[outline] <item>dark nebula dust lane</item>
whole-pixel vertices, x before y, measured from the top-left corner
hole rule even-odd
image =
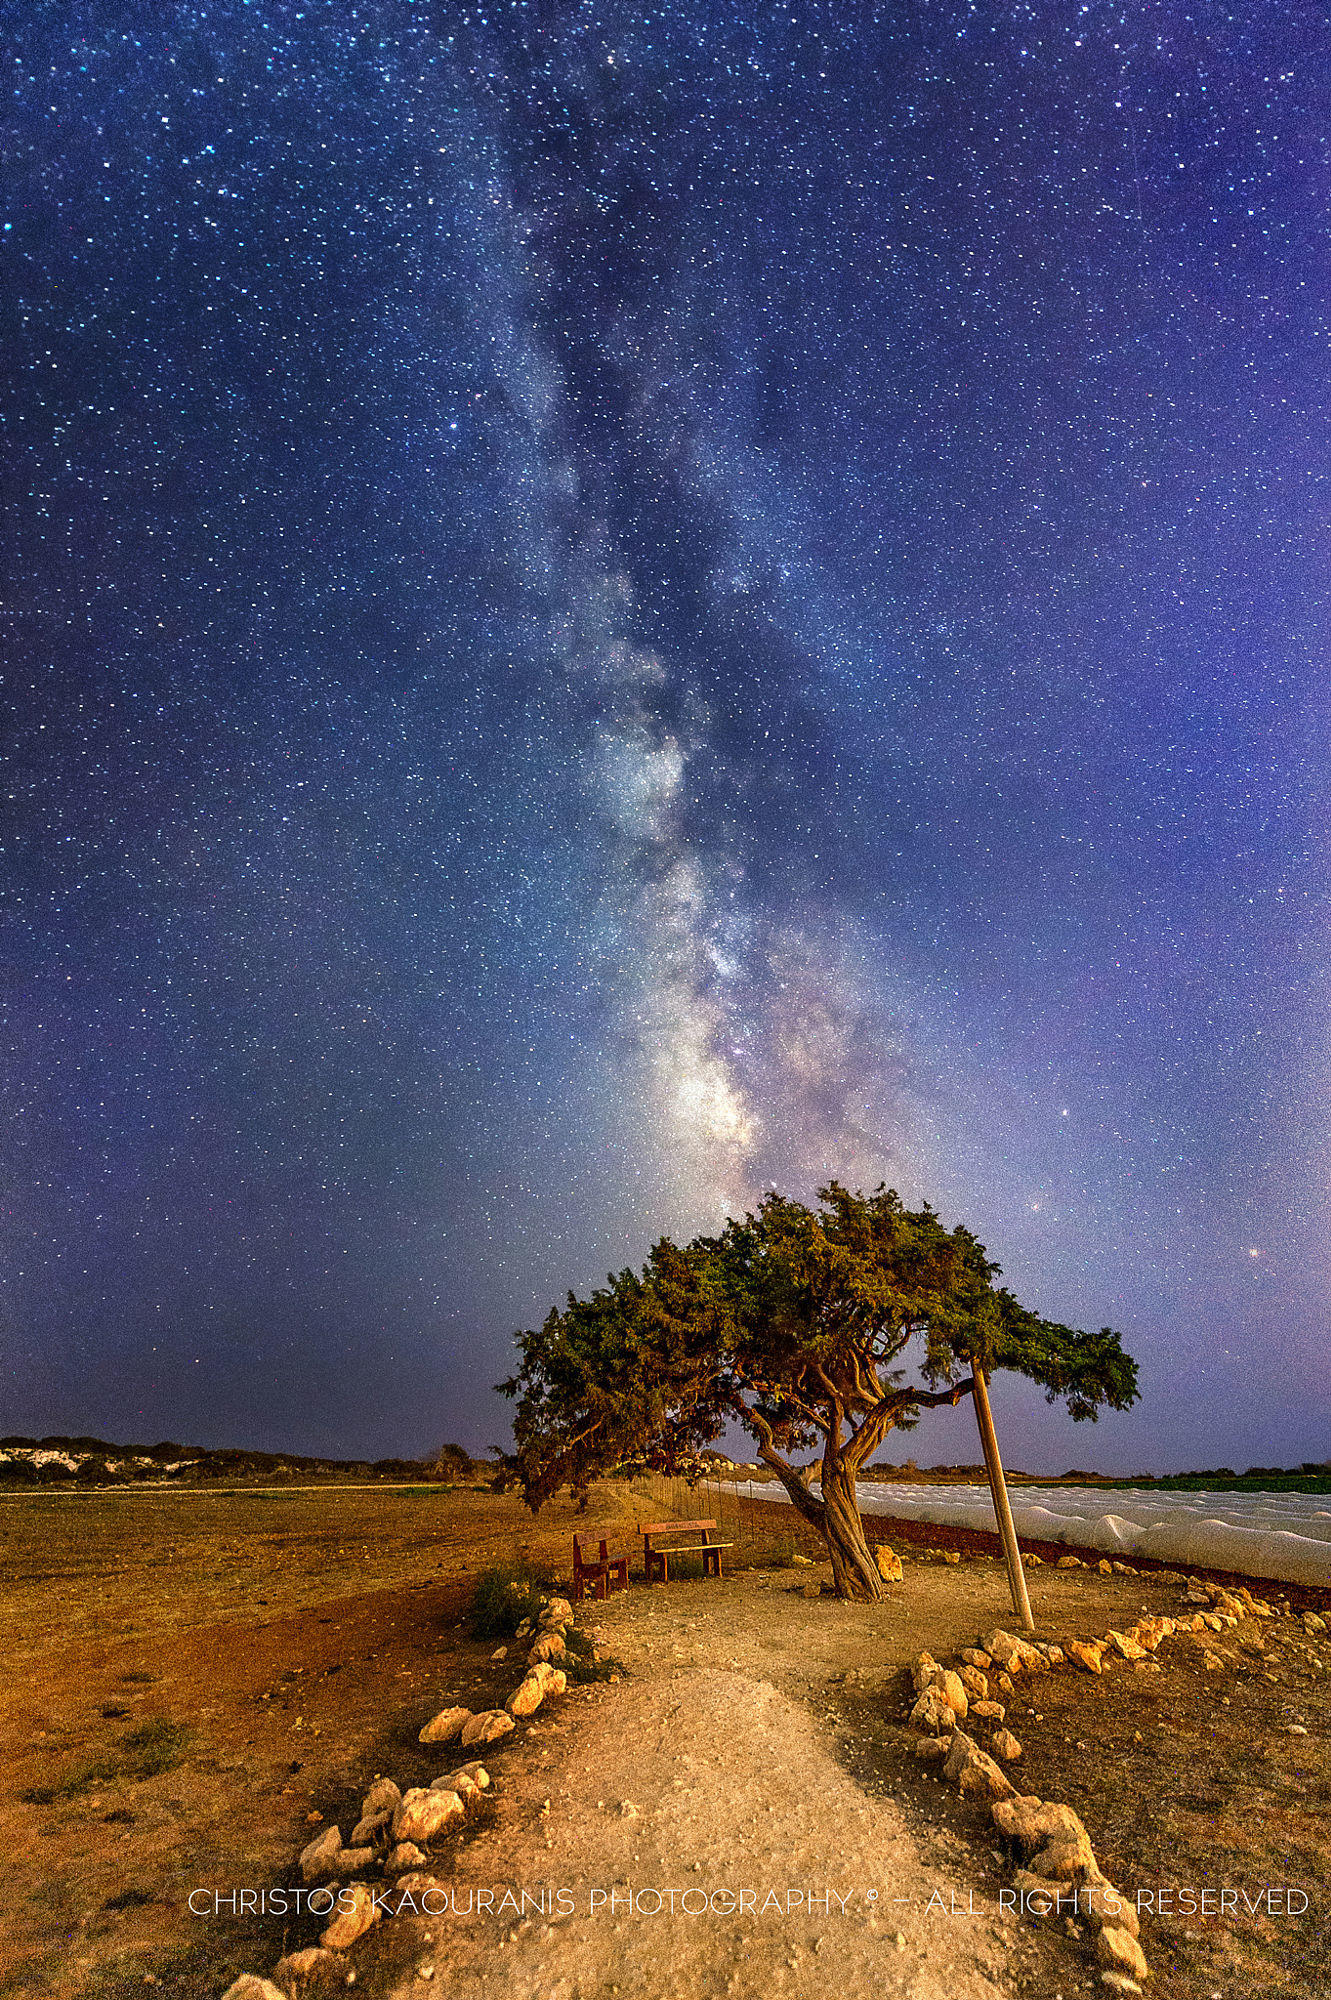
[[[434,5],[87,1],[11,10],[0,269],[5,550],[3,1429],[385,1453],[500,1438],[510,1333],[564,1292],[779,1187],[887,1181],[974,1225],[1024,1297],[1059,1319],[1119,1327],[1144,1370],[1141,1409],[1076,1432],[1024,1390],[997,1392],[1009,1456],[1036,1469],[1275,1463],[1327,1457],[1328,783],[1328,230],[1331,28],[1307,6],[1053,5]],[[911,1438],[921,1462],[976,1456],[963,1411]]]

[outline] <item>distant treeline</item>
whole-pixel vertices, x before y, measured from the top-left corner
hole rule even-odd
[[[456,1443],[445,1444],[425,1459],[387,1458],[371,1461],[187,1445],[168,1440],[149,1445],[123,1445],[88,1436],[53,1435],[38,1439],[14,1436],[0,1438],[0,1486],[116,1485],[167,1480],[174,1484],[343,1481],[351,1480],[446,1484],[492,1483],[502,1488],[512,1476],[512,1465],[495,1446],[487,1459],[477,1459]],[[1107,1490],[1143,1487],[1170,1490],[1331,1492],[1331,1462],[1306,1462],[1296,1468],[1254,1466],[1241,1473],[1227,1466],[1168,1475],[1140,1474],[1122,1477],[1071,1469],[1061,1474],[1034,1474],[1011,1468],[1007,1476],[1013,1484],[1093,1486]],[[917,1467],[912,1461],[904,1465],[869,1465],[861,1476],[872,1482],[977,1482],[986,1479],[982,1463]],[[745,1479],[761,1473],[759,1467],[714,1452],[699,1455],[701,1476]],[[637,1468],[624,1466],[620,1476],[631,1477]]]
[[[448,1443],[424,1459],[388,1458],[373,1461],[340,1459],[239,1449],[191,1446],[168,1440],[149,1445],[124,1445],[89,1436],[52,1435],[38,1439],[15,1436],[0,1438],[0,1485],[114,1485],[167,1480],[179,1484],[266,1479],[271,1481],[376,1480],[434,1483],[472,1482],[494,1477],[495,1464],[475,1460],[463,1447]]]
[[[1011,1484],[1091,1486],[1111,1491],[1144,1488],[1168,1491],[1289,1491],[1315,1493],[1331,1492],[1331,1463],[1306,1462],[1297,1468],[1252,1466],[1242,1473],[1227,1467],[1165,1475],[1140,1474],[1117,1476],[1071,1469],[1061,1474],[1034,1474],[1014,1470],[1007,1475]],[[908,1471],[898,1468],[870,1467],[864,1477],[928,1483],[942,1479],[977,1482],[987,1477],[982,1466],[934,1467]]]
[[[1226,1468],[1130,1480],[1116,1480],[1110,1483],[1119,1487],[1146,1485],[1162,1490],[1255,1491],[1288,1491],[1314,1493],[1331,1493],[1331,1463],[1306,1462],[1298,1468],[1253,1467],[1242,1473]]]
[[[1230,1467],[1194,1470],[1170,1475],[1139,1474],[1118,1476],[1072,1469],[1060,1474],[1035,1474],[1011,1469],[1007,1475],[1010,1483],[1090,1486],[1112,1490],[1133,1489],[1235,1491],[1245,1490],[1319,1492],[1331,1491],[1331,1462],[1305,1462],[1296,1468],[1254,1466],[1241,1473]],[[862,1476],[869,1479],[932,1482],[942,1480],[973,1482],[987,1478],[982,1465],[917,1467],[871,1466]]]
[[[1146,1488],[1169,1491],[1286,1491],[1316,1493],[1331,1492],[1331,1462],[1304,1462],[1298,1467],[1252,1466],[1242,1473],[1231,1467],[1192,1470],[1170,1475],[1137,1474],[1122,1476],[1072,1469],[1059,1474],[1038,1474],[1010,1468],[1006,1474],[1010,1484],[1089,1486],[1109,1490]],[[862,1480],[890,1483],[979,1483],[987,1478],[983,1464],[963,1464],[920,1467],[908,1462],[905,1466],[881,1464],[868,1466],[861,1475]]]

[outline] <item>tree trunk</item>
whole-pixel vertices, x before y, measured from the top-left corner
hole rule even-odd
[[[878,1599],[884,1596],[883,1581],[865,1534],[857,1494],[853,1469],[845,1465],[839,1457],[831,1465],[825,1455],[823,1470],[823,1510],[818,1526],[831,1555],[837,1597],[852,1599]]]
[[[760,1435],[760,1458],[776,1472],[797,1511],[825,1542],[832,1563],[836,1595],[843,1599],[874,1600],[884,1597],[883,1581],[865,1534],[856,1491],[854,1468],[844,1463],[834,1445],[825,1450],[822,1465],[822,1498],[815,1497],[801,1475]]]

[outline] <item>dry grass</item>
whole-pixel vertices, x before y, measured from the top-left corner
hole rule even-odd
[[[431,1772],[415,1739],[421,1722],[448,1699],[493,1706],[510,1684],[470,1627],[469,1606],[483,1570],[510,1565],[566,1577],[573,1525],[618,1523],[626,1540],[636,1519],[717,1513],[704,1494],[607,1487],[584,1517],[559,1501],[533,1521],[513,1498],[431,1487],[405,1492],[39,1494],[1,1501],[0,1586],[8,1612],[0,1642],[0,1994],[86,2000],[142,2000],[148,1973],[163,2000],[218,1994],[238,1969],[263,1968],[308,1934],[238,1919],[201,1923],[187,1913],[190,1889],[282,1882],[317,1813],[341,1823],[366,1782],[382,1771],[410,1783]],[[1187,1654],[1165,1676],[1049,1677],[1029,1715],[1024,1692],[1012,1714],[1033,1788],[1064,1797],[1084,1815],[1109,1868],[1132,1887],[1227,1866],[1238,1883],[1302,1882],[1311,1896],[1307,1923],[1147,1921],[1162,1989],[1181,2000],[1331,1994],[1324,1917],[1331,1895],[1331,1763],[1324,1688],[1331,1656],[1282,1620],[1270,1660],[1223,1640],[1234,1660],[1215,1674]],[[842,1705],[865,1749],[864,1782],[886,1782],[934,1816],[961,1810],[900,1758],[896,1697],[839,1690],[837,1658],[789,1657],[791,1622],[825,1616],[786,1592],[782,1562],[817,1545],[779,1510],[753,1507],[726,1568],[754,1567],[755,1660],[805,1698]],[[957,1568],[911,1559],[900,1601],[875,1614],[879,1657],[952,1643],[1003,1613],[1001,1571],[971,1555]],[[1032,1594],[1073,1631],[1127,1621],[1139,1601],[1176,1609],[1176,1585],[1035,1570]],[[709,1586],[681,1586],[709,1617]],[[633,1590],[644,1614],[671,1597]],[[1292,1702],[1309,1736],[1284,1735]]]

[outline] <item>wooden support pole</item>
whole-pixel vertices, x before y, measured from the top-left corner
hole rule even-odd
[[[1002,1539],[1013,1605],[1026,1631],[1033,1632],[1035,1627],[1029,1600],[1023,1567],[990,1409],[985,1376],[981,1367],[976,1363],[973,1367],[974,1388],[973,1398],[994,1509]]]

